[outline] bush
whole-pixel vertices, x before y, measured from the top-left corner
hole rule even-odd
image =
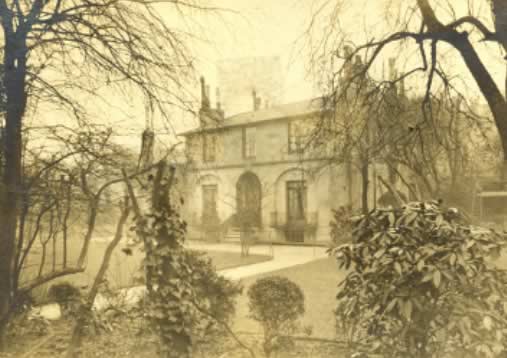
[[[242,286],[238,283],[229,280],[217,274],[210,258],[206,257],[205,253],[197,252],[185,251],[186,260],[191,269],[191,283],[195,294],[204,300],[204,306],[208,307],[206,311],[218,321],[228,323],[234,315],[236,299],[242,292]],[[218,327],[215,321],[212,325],[200,335],[205,336],[210,333],[209,329]]]
[[[481,229],[461,222],[459,213],[455,210],[443,210],[438,202],[412,203],[396,210],[375,210],[357,220],[353,229],[354,242],[336,247],[333,251],[342,267],[351,270],[341,285],[336,312],[339,328],[344,329],[357,355],[367,357],[373,355],[384,357],[498,357],[506,353],[505,340],[507,336],[507,305],[502,298],[507,296],[507,272],[494,266],[493,260],[505,246],[505,237],[491,230]]]
[[[48,294],[48,299],[52,300],[61,305],[62,309],[66,311],[72,311],[76,309],[81,299],[81,292],[79,288],[70,283],[66,282],[60,282],[52,285],[49,289]]]
[[[201,310],[192,310],[192,316],[190,320],[192,323],[192,335],[197,342],[205,343],[214,339],[217,334],[223,333],[224,323],[229,324],[234,315],[236,307],[236,299],[242,292],[242,287],[239,283],[231,281],[218,274],[210,258],[203,252],[191,251],[185,250],[183,254],[183,260],[189,271],[184,275],[184,279],[192,289],[192,295],[195,299],[197,304]],[[142,303],[139,308],[143,310],[147,309],[146,303]],[[140,277],[138,281],[144,285],[144,277]]]
[[[300,287],[295,283],[286,278],[277,276],[270,276],[256,281],[248,290],[249,304],[250,313],[252,318],[260,323],[262,327],[264,336],[263,346],[265,354],[269,357],[271,353],[285,345],[292,343],[288,336],[292,334],[298,330],[298,319],[302,317],[305,311],[304,302],[304,294]]]

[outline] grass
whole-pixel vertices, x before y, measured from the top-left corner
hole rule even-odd
[[[137,284],[135,278],[141,274],[141,265],[144,254],[139,247],[133,248],[130,255],[125,254],[122,249],[126,246],[121,242],[113,253],[109,266],[107,277],[112,288],[120,288],[132,286]],[[56,281],[67,281],[72,283],[77,286],[88,286],[92,283],[97,272],[102,262],[102,259],[108,243],[107,241],[91,241],[89,251],[86,260],[86,272],[65,277]],[[219,270],[262,262],[272,259],[267,255],[251,255],[242,258],[239,252],[209,251],[204,251],[211,259],[217,270]],[[35,264],[25,272],[25,276],[30,277],[37,274],[39,258],[36,253],[29,258]],[[69,259],[70,265],[74,265],[78,258],[79,245],[74,245],[70,247]],[[51,271],[51,260],[48,259],[46,265],[46,272]]]
[[[208,257],[210,257],[217,270],[220,270],[233,268],[248,265],[267,261],[273,259],[267,255],[263,255],[251,254],[243,258],[240,253],[220,251],[207,251],[206,253]]]
[[[258,278],[276,275],[286,277],[299,285],[302,289],[305,295],[305,300],[306,312],[303,321],[303,325],[312,325],[314,334],[312,335],[323,338],[334,338],[335,334],[334,311],[336,304],[337,285],[345,276],[345,272],[338,269],[335,258],[325,258],[301,265],[295,266],[277,271],[251,277],[242,280],[244,287],[244,292],[238,301],[236,319],[234,324],[234,328],[239,331],[258,332],[260,328],[257,323],[248,317],[248,300],[246,294],[248,287],[254,283]]]
[[[123,253],[120,245],[115,251],[111,260],[108,272],[108,278],[114,287],[128,287],[136,284],[135,277],[139,276],[142,260],[145,254],[139,249],[135,249],[130,256]],[[265,261],[271,259],[268,255],[250,255],[247,257],[241,257],[240,253],[219,251],[205,251],[206,255],[211,259],[217,270],[246,265]],[[90,248],[90,253],[88,259],[87,270],[78,279],[79,283],[85,285],[91,283],[101,264],[104,251],[107,245],[107,242],[94,242]],[[74,277],[71,281],[75,282]]]
[[[313,325],[314,337],[327,338],[334,338],[335,332],[333,311],[336,304],[335,296],[337,292],[337,285],[346,274],[339,270],[334,258],[325,258],[301,265],[247,278],[241,281],[245,288],[244,293],[238,301],[236,317],[233,329],[240,334],[242,340],[259,350],[261,346],[260,337],[246,334],[240,332],[259,332],[259,326],[248,317],[248,301],[246,295],[248,287],[261,277],[276,275],[284,276],[295,282],[304,290],[306,303],[306,313],[303,321],[304,325]],[[83,357],[107,356],[112,357],[133,357],[146,358],[155,356],[157,343],[154,336],[146,332],[139,334],[136,327],[140,322],[128,321],[121,319],[113,322],[114,331],[110,332],[104,332],[97,336],[86,337],[83,349]],[[301,341],[289,352],[278,354],[279,358],[304,358],[345,357],[343,351],[335,345],[307,342]],[[41,358],[63,356],[68,343],[68,336],[72,322],[63,322],[57,321],[53,325],[63,324],[61,329],[52,328],[57,334],[54,341],[37,350],[36,355]],[[244,258],[237,253],[218,251],[209,251],[207,253],[219,269],[266,260],[268,256],[254,255]],[[223,357],[225,352],[230,357],[245,358],[249,357],[245,352],[238,348],[237,344],[231,341],[230,337],[225,337],[214,343],[212,348],[195,356],[215,358]],[[26,341],[21,336],[19,341],[10,357],[14,357],[22,351],[26,350]],[[36,338],[36,342],[44,338]]]

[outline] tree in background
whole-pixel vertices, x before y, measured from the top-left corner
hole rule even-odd
[[[187,107],[185,82],[192,73],[192,59],[184,42],[190,37],[184,32],[168,26],[160,14],[164,10],[175,11],[180,18],[189,14],[186,10],[203,11],[207,9],[193,2],[168,1],[164,3],[169,9],[150,1],[137,1],[101,0],[87,1],[75,0],[68,2],[57,0],[53,2],[38,0],[24,2],[17,0],[0,0],[0,18],[3,65],[1,80],[5,87],[5,133],[2,154],[5,160],[2,170],[2,183],[0,193],[0,295],[0,338],[8,319],[13,299],[12,294],[17,235],[20,212],[20,200],[23,193],[23,152],[27,114],[36,114],[37,104],[44,103],[67,113],[76,120],[74,127],[86,128],[90,122],[85,109],[87,96],[102,101],[100,88],[122,95],[140,94],[150,111],[159,113],[169,126],[169,107],[174,106]]]
[[[333,103],[347,95],[355,80],[365,76],[374,64],[382,61],[382,54],[395,46],[400,45],[394,51],[410,59],[407,66],[412,66],[388,80],[380,79],[375,87],[377,92],[411,78],[424,82],[421,105],[422,119],[428,125],[431,121],[435,90],[444,94],[454,106],[460,105],[460,110],[466,116],[475,116],[470,106],[471,98],[464,92],[463,87],[459,82],[465,79],[452,75],[452,69],[446,60],[451,56],[461,59],[469,73],[476,83],[492,114],[495,126],[502,145],[504,160],[503,178],[507,173],[507,102],[505,90],[501,90],[494,78],[494,69],[479,55],[478,50],[481,42],[500,46],[499,50],[492,46],[487,47],[488,54],[502,60],[507,48],[507,4],[501,0],[487,0],[470,2],[465,15],[457,16],[462,8],[456,3],[425,0],[401,1],[384,1],[386,18],[382,19],[380,14],[376,19],[388,29],[386,33],[375,33],[362,43],[356,44],[353,50],[348,53],[341,50],[344,45],[353,41],[342,24],[347,14],[347,6],[357,3],[346,0],[338,0],[325,3],[331,7],[331,11],[327,14],[325,5],[315,13],[309,31],[311,42],[312,64],[316,70],[323,69],[325,90],[327,94],[328,103]],[[364,60],[363,70],[357,72],[345,83],[339,80],[357,55]],[[320,33],[318,26],[323,20],[326,25]],[[315,32],[320,36],[319,41],[313,41]],[[416,58],[409,58],[414,53]]]

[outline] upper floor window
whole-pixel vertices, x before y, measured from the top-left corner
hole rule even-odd
[[[210,134],[204,134],[203,137],[203,161],[206,162],[212,162],[216,161],[217,143],[217,138],[216,134],[212,133],[208,133]]]
[[[304,127],[304,122],[301,120],[295,120],[289,121],[288,128],[288,149],[289,153],[299,153],[303,152],[307,143],[308,137],[308,129]]]
[[[243,128],[243,157],[246,158],[255,158],[256,154],[256,143],[257,139],[256,134],[256,127],[245,127],[247,128]]]

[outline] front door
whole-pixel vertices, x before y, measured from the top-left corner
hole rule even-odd
[[[304,230],[306,222],[306,211],[307,193],[305,181],[287,181],[287,221],[286,236],[288,241],[297,242],[304,242]]]
[[[239,226],[260,227],[261,225],[261,210],[262,190],[260,181],[256,175],[250,172],[242,174],[238,180],[236,188],[237,190],[236,194],[237,218],[237,222]]]

